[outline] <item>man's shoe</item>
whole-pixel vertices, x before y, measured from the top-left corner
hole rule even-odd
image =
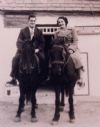
[[[10,84],[14,86],[17,86],[17,82],[16,79],[12,79],[12,80],[7,82],[7,84]]]

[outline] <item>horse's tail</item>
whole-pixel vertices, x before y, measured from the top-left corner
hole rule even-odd
[[[70,95],[69,94],[69,90],[67,89],[65,89],[66,96]]]

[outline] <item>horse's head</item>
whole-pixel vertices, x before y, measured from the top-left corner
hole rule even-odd
[[[66,59],[66,53],[63,46],[62,45],[54,44],[51,49],[50,54],[50,58],[51,72],[54,76],[59,76],[63,74],[64,70],[65,63]]]
[[[36,62],[34,61],[36,60],[35,57],[35,51],[34,46],[33,46],[31,41],[25,41],[22,48],[22,51],[19,64],[19,69],[21,73],[31,74],[33,70],[35,67]]]

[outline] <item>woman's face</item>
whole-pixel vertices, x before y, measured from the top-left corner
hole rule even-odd
[[[64,20],[62,19],[58,19],[58,26],[61,28],[65,28],[66,26],[66,24]]]

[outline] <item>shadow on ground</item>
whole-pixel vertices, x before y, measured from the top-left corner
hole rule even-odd
[[[15,104],[11,102],[6,102],[0,101],[0,127],[15,127],[13,126],[20,127],[52,127],[51,122],[51,121],[53,117],[54,109],[54,105],[52,104],[40,104],[38,105],[38,109],[36,110],[37,114],[37,116],[39,120],[37,123],[31,123],[30,118],[30,105],[27,105],[25,108],[25,112],[23,112],[22,117],[22,121],[19,123],[14,122],[14,118],[16,114],[18,104]],[[70,122],[69,124],[68,113],[68,105],[67,103],[64,110],[65,111],[61,113],[61,117],[59,122],[58,125],[54,125],[54,126],[59,127],[100,127],[100,102],[85,102],[79,101],[75,104],[75,108],[76,118],[75,123],[71,124]]]

